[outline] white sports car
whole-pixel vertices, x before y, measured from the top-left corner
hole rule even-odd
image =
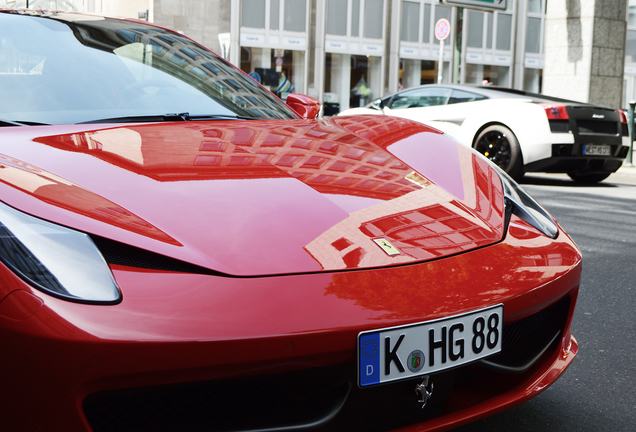
[[[464,144],[475,148],[518,180],[527,172],[567,173],[574,181],[589,183],[601,182],[621,166],[629,148],[629,136],[626,114],[621,110],[598,106],[505,88],[456,85],[422,85],[379,99],[364,107],[346,110],[338,115],[371,114],[381,114],[406,118],[422,122],[442,130]]]

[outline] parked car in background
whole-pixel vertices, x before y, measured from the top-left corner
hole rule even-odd
[[[415,121],[387,116],[317,118],[321,106],[315,99],[293,93],[283,102],[232,65],[183,35],[144,22],[68,13],[0,10],[0,410],[0,430],[15,432],[246,431],[446,430],[523,402],[551,385],[573,361],[579,346],[570,331],[581,275],[581,252],[546,211],[493,163],[440,132]]]
[[[576,182],[593,183],[601,181],[620,168],[627,154],[629,143],[627,121],[624,111],[500,87],[483,87],[464,85],[422,85],[377,100],[363,108],[354,108],[343,112],[338,115],[371,114],[381,114],[411,119],[431,125],[451,135],[466,145],[473,147],[518,180],[527,172],[567,173]]]

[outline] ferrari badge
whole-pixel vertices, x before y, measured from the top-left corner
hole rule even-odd
[[[374,242],[379,246],[390,256],[400,255],[401,253],[400,251],[387,240],[385,238],[382,238],[378,239],[373,239]]]

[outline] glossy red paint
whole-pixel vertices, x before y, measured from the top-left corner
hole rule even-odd
[[[306,119],[313,119],[317,118],[321,107],[321,103],[316,99],[306,95],[292,93],[287,96],[286,102],[301,118]]]
[[[0,298],[17,289],[29,292],[43,300],[44,306],[28,319],[19,321],[0,315],[4,347],[14,354],[2,359],[2,369],[15,372],[5,377],[3,389],[11,389],[12,397],[3,397],[5,409],[20,415],[8,418],[13,430],[37,430],[51,424],[70,425],[65,430],[87,430],[80,407],[84,396],[100,390],[252,375],[344,363],[355,362],[356,338],[359,331],[433,319],[502,302],[508,319],[518,319],[543,308],[565,296],[572,296],[571,318],[581,275],[580,253],[566,235],[552,241],[513,216],[509,234],[503,242],[482,249],[431,262],[360,272],[341,272],[259,278],[234,278],[140,270],[123,267],[112,268],[125,300],[115,306],[93,306],[67,302],[33,290],[1,265],[0,270]],[[522,385],[493,399],[409,430],[428,430],[443,425],[453,425],[526,400],[552,382],[573,359],[577,346],[566,331],[558,354],[536,366]],[[515,274],[515,283],[509,283],[510,274]],[[69,395],[70,399],[58,399],[59,394]]]
[[[79,126],[68,126],[66,134],[47,127],[6,131],[4,150],[13,157],[0,155],[0,189],[4,202],[39,217],[186,261],[223,273],[238,275],[284,274],[351,268],[368,268],[438,258],[491,244],[503,238],[503,195],[498,175],[487,163],[458,144],[449,144],[445,136],[423,125],[401,119],[368,117],[355,120],[343,118],[318,121],[269,121],[153,124],[91,129]],[[372,241],[384,237],[402,252],[391,258]],[[345,232],[351,246],[339,251],[331,245],[342,239]]]
[[[407,120],[372,116],[301,121],[276,99],[233,74],[228,63],[218,59],[205,77],[260,96],[252,107],[261,117],[289,118],[285,120],[239,121],[188,121],[188,115],[158,115],[159,120],[181,118],[181,122],[48,126],[26,126],[33,122],[5,122],[0,145],[0,197],[5,203],[32,215],[111,241],[120,253],[108,262],[123,297],[118,304],[84,304],[53,297],[33,287],[0,262],[0,372],[0,429],[14,432],[48,430],[92,432],[89,423],[122,432],[124,423],[156,432],[165,426],[163,414],[126,416],[108,404],[130,390],[143,405],[156,406],[146,398],[164,386],[186,385],[185,404],[167,428],[178,429],[190,416],[191,402],[202,403],[204,421],[216,395],[198,399],[200,385],[247,383],[236,392],[235,413],[225,408],[228,392],[219,399],[224,409],[212,423],[227,415],[244,416],[243,407],[255,407],[252,380],[263,380],[276,387],[294,372],[328,378],[324,368],[344,372],[337,386],[357,395],[351,406],[369,399],[371,389],[353,389],[359,332],[444,318],[501,303],[508,330],[528,318],[558,321],[556,343],[541,340],[541,357],[516,375],[475,363],[435,375],[442,411],[412,422],[409,431],[443,430],[491,414],[530,398],[550,385],[572,361],[579,347],[569,331],[581,274],[581,253],[564,232],[552,240],[504,208],[503,183],[490,165],[436,130]],[[95,45],[103,55],[103,40],[116,38],[112,28],[129,27],[126,40],[161,41],[165,32],[139,22],[137,27],[100,19],[72,27],[83,48]],[[201,267],[157,271],[147,251]],[[288,104],[301,115],[312,118],[318,110],[315,100],[294,94]],[[43,23],[86,21],[59,14],[28,12]],[[174,33],[163,48],[167,58],[190,44]],[[400,253],[390,257],[373,240],[391,243]],[[100,408],[108,391],[115,396],[97,416],[90,406]],[[376,386],[389,400],[399,387]],[[312,420],[317,414],[312,403],[301,407]],[[186,61],[186,74],[197,64],[196,54]],[[132,245],[134,264],[123,265]],[[274,426],[280,425],[281,413],[273,408]],[[210,419],[198,424],[199,430],[209,429]],[[303,388],[293,398],[310,393],[300,379]],[[73,116],[56,122],[81,122]],[[447,372],[458,382],[444,381]],[[316,383],[326,393],[332,388]],[[273,393],[284,399],[288,392]]]

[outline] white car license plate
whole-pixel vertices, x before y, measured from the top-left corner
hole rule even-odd
[[[448,318],[415,324],[360,333],[358,337],[358,384],[362,387],[410,378],[454,367],[487,357],[501,351],[503,319],[503,304]]]
[[[584,145],[583,148],[583,154],[585,155],[589,155],[610,156],[611,154],[611,147],[608,145]]]

